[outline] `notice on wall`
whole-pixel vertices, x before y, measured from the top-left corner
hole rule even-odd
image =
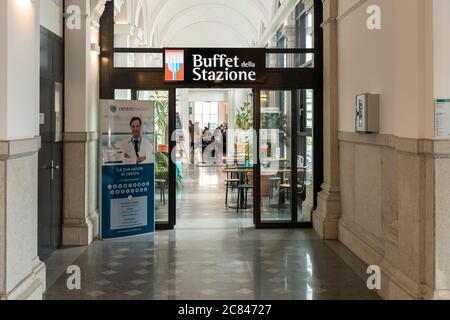
[[[435,104],[435,138],[450,138],[450,99],[436,99]]]
[[[101,121],[102,193],[102,212],[101,231],[102,239],[107,239],[139,235],[154,232],[155,228],[154,187],[155,177],[154,110],[152,101],[101,101],[102,116]]]

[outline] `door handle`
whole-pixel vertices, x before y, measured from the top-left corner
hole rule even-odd
[[[53,159],[50,166],[43,166],[43,169],[47,170],[51,170],[51,180],[54,180],[54,172],[55,170],[59,170],[60,168],[60,166],[54,164],[54,163]]]

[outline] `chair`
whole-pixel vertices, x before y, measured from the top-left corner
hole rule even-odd
[[[240,179],[234,179],[232,178],[228,179],[228,177],[225,181],[226,185],[226,192],[225,205],[228,205],[228,197],[229,189],[230,187],[232,191],[239,186]]]
[[[270,200],[274,198],[275,194],[274,189],[275,191],[281,181],[281,178],[279,177],[270,177],[269,179],[268,177],[269,186],[269,203],[271,203]]]
[[[304,199],[303,195],[304,196],[306,192],[306,186],[305,188],[306,180],[306,167],[305,167],[300,171],[299,172],[297,178],[298,183],[297,184],[297,195],[302,195],[302,202]],[[282,209],[281,208],[282,201],[282,197],[286,192],[287,198],[288,200],[289,196],[289,191],[292,187],[288,180],[284,182],[282,184],[281,182],[280,186],[278,202],[278,210]]]
[[[253,185],[247,184],[240,184],[238,187],[237,204],[236,208],[238,213],[240,208],[241,194],[243,188],[244,194],[245,192],[244,199],[244,204],[245,208],[247,208],[248,200],[248,190],[254,188]]]
[[[243,193],[244,199],[244,207],[247,208],[248,202],[248,190],[249,190],[254,188],[253,183],[253,174],[251,173],[247,173],[244,179],[242,179],[243,183],[242,181],[238,186],[237,204],[236,208],[238,213],[239,212],[240,206],[241,201],[242,201],[241,197],[241,193]],[[251,175],[251,177],[248,176]]]

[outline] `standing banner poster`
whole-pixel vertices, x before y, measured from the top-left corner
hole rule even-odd
[[[102,239],[108,239],[146,234],[155,232],[155,212],[154,189],[155,176],[154,113],[154,103],[150,101],[131,101],[101,100],[101,139],[102,181],[101,186],[102,198],[101,233]]]

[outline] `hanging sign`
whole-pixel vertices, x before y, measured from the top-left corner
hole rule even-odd
[[[191,84],[245,84],[262,83],[266,80],[264,79],[265,59],[265,53],[264,49],[256,48],[189,48],[185,49],[167,49],[164,51],[165,57],[165,82],[181,82]]]
[[[152,101],[109,101],[103,100],[101,104],[101,129],[102,137],[101,141],[102,175],[102,210],[101,233],[103,239],[131,236],[154,232],[155,228],[154,187],[155,177],[154,116],[154,106]]]
[[[450,99],[436,99],[435,104],[435,134],[436,138],[450,138]]]

